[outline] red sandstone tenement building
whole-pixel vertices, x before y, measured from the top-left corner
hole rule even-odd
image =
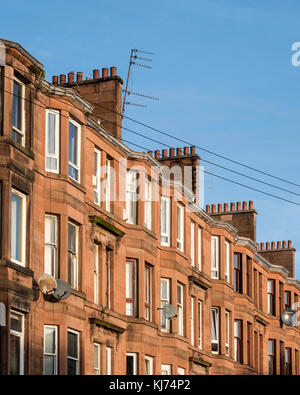
[[[281,310],[299,300],[300,284],[294,277],[294,249],[289,241],[257,245],[256,237],[256,211],[251,202],[207,206],[205,211],[198,206],[199,183],[197,171],[200,159],[194,147],[151,153],[135,152],[121,141],[121,106],[122,82],[114,67],[93,72],[93,79],[83,80],[82,73],[63,75],[49,83],[44,78],[43,65],[17,43],[2,40],[6,49],[5,64],[0,69],[0,299],[5,307],[7,325],[0,327],[0,374],[299,374],[300,333],[298,327],[288,327],[280,322]],[[55,303],[40,292],[37,281],[43,272],[68,282],[72,285],[72,296]],[[191,167],[190,177],[182,186],[175,176],[168,181],[157,170],[163,166]],[[177,318],[166,319],[161,309],[166,303],[177,307]],[[143,189],[145,198],[136,200],[137,193]]]

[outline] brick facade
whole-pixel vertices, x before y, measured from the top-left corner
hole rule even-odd
[[[279,321],[285,302],[291,305],[299,299],[300,283],[294,277],[294,249],[290,243],[256,244],[256,213],[252,201],[209,206],[204,210],[198,206],[199,183],[198,178],[199,157],[193,147],[189,147],[147,153],[133,151],[121,141],[121,111],[122,79],[118,77],[115,68],[94,70],[92,79],[84,80],[81,73],[53,77],[52,85],[44,79],[43,66],[18,44],[3,40],[6,48],[6,64],[0,68],[0,300],[6,306],[6,326],[0,327],[0,372],[7,375],[16,371],[26,374],[43,374],[46,356],[55,363],[55,373],[66,374],[75,366],[78,374],[125,374],[132,360],[136,374],[158,374],[169,369],[172,374],[269,374],[269,341],[274,339],[274,374],[299,374],[300,335],[298,327],[287,327]],[[69,282],[73,275],[70,268],[77,267],[71,297],[55,302],[39,290],[38,279],[45,271],[45,215],[55,219],[56,239],[52,250],[56,255],[56,277]],[[139,191],[144,189],[146,178],[150,180],[153,195],[160,197],[152,200],[149,208],[143,198],[136,202],[135,223],[129,223],[125,195],[127,170],[138,166],[142,168],[138,173]],[[46,171],[46,109],[54,110],[54,118],[59,126],[57,160],[57,171]],[[108,160],[113,169],[111,184],[118,197],[109,196],[105,184],[108,175],[102,174],[100,193],[102,200],[95,204],[95,148],[99,154],[100,165],[106,166]],[[165,196],[168,185],[170,201],[170,228],[167,244],[161,241],[161,196]],[[175,173],[168,182],[160,170],[164,164],[168,168],[190,166],[191,172],[182,180],[184,189]],[[182,312],[162,329],[162,298]],[[51,357],[44,344],[45,326],[56,330],[55,349]],[[75,122],[78,150],[70,160],[70,119]],[[68,330],[77,336],[79,350],[68,351]],[[11,217],[19,215],[25,228],[19,234],[20,240],[14,234],[16,225]],[[23,88],[20,107],[15,102],[14,80]],[[15,129],[16,111],[24,114],[23,130]],[[22,214],[12,205],[13,193],[24,203]],[[178,236],[179,202],[184,211],[181,237]],[[25,324],[18,338],[14,314]],[[271,283],[274,287],[271,313],[267,295]],[[99,365],[94,362],[94,344],[99,352]],[[75,247],[70,241],[71,228],[76,234]],[[216,251],[216,269],[212,271],[213,251]],[[166,297],[162,296],[161,279],[166,287]],[[21,349],[21,362],[16,360],[16,353]],[[217,334],[212,336],[213,317]],[[152,220],[146,219],[147,208]]]

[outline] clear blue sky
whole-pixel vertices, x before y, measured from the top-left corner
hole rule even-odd
[[[49,2],[19,1],[1,3],[1,37],[18,42],[45,65],[46,78],[50,80],[53,75],[78,70],[90,75],[94,68],[117,66],[119,75],[126,80],[130,49],[136,48],[154,52],[152,71],[135,68],[130,86],[132,90],[160,98],[159,102],[147,102],[131,96],[130,101],[148,104],[147,109],[128,107],[127,115],[221,154],[300,184],[299,174],[300,112],[300,68],[293,67],[291,61],[291,45],[300,40],[299,20],[300,2],[296,0],[197,0],[181,2],[168,0],[136,1],[54,1]],[[298,222],[300,218],[300,207],[271,198],[206,175],[205,203],[219,203],[254,199],[254,206],[259,212],[257,219],[257,242],[293,239],[293,245],[300,251],[300,238]],[[300,203],[300,198],[242,178],[209,165],[208,170]],[[238,167],[202,152],[203,157],[299,193],[300,188],[278,182]],[[126,120],[124,125],[175,147],[182,145]],[[126,132],[123,137],[151,149],[163,148]],[[300,254],[296,254],[296,275],[300,278]]]

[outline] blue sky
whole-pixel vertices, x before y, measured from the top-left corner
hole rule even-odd
[[[294,67],[291,62],[293,42],[300,41],[299,20],[300,2],[290,0],[197,0],[181,2],[166,0],[148,2],[144,1],[53,1],[49,2],[19,1],[1,3],[1,14],[5,17],[1,21],[0,36],[19,43],[45,65],[46,78],[50,80],[52,76],[73,71],[91,75],[93,68],[117,66],[119,75],[126,80],[130,49],[135,48],[153,52],[152,71],[134,67],[129,89],[160,98],[159,102],[140,100],[132,96],[129,100],[148,105],[146,109],[128,107],[125,113],[129,116],[210,150],[299,184],[300,102],[300,67]],[[219,203],[252,199],[258,212],[257,223],[257,241],[291,240],[300,253],[300,238],[298,223],[300,216],[300,207],[254,192],[207,175],[205,187],[205,203]],[[253,187],[300,203],[299,197],[254,182],[209,165],[207,170]],[[199,151],[202,157],[300,194],[300,188],[271,179]],[[124,121],[125,126],[176,147],[183,145],[128,121]],[[164,147],[125,132],[123,137],[150,149],[159,149]],[[300,278],[300,254],[296,254],[296,276]]]

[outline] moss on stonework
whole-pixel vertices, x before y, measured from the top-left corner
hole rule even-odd
[[[98,216],[89,216],[90,222],[102,227],[107,230],[114,235],[119,237],[123,237],[125,233],[112,224],[102,218]]]

